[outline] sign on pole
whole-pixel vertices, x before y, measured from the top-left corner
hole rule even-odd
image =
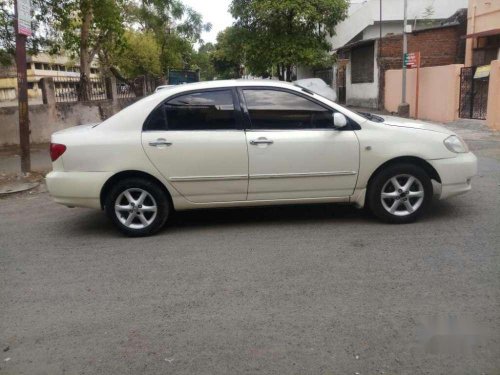
[[[22,35],[28,36],[32,36],[31,21],[31,0],[17,0],[18,22],[18,33]]]
[[[416,76],[416,83],[415,114],[415,118],[418,118],[419,102],[419,75],[421,59],[420,58],[420,52],[411,52],[413,53],[408,53],[404,54],[404,59],[403,63],[404,67],[405,67],[410,69],[415,68],[417,69]]]
[[[28,88],[27,73],[26,42],[27,37],[32,34],[31,25],[31,0],[16,0],[15,5],[15,15],[14,24],[16,32],[16,57],[17,73],[19,116],[20,155],[21,157],[21,171],[25,174],[31,171],[30,148],[29,112],[28,105],[28,97],[27,92]]]
[[[420,53],[418,52],[414,53],[406,53],[404,56],[404,66],[407,68],[416,68],[418,65],[418,56],[416,56]]]

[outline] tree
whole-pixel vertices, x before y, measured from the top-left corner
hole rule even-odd
[[[160,76],[162,73],[160,59],[160,48],[154,36],[151,32],[140,32],[128,30],[124,35],[124,46],[113,61],[109,61],[109,66],[115,66],[119,69],[120,73],[129,79],[144,75]]]
[[[211,61],[219,78],[228,79],[241,77],[241,68],[245,62],[246,45],[245,42],[245,30],[238,27],[228,27],[217,35],[217,42],[214,50],[211,56]]]
[[[193,53],[191,60],[191,69],[200,69],[200,79],[204,81],[205,80],[213,80],[216,76],[216,72],[212,63],[211,58],[214,51],[216,47],[211,43],[201,44],[198,51]]]
[[[236,27],[244,31],[240,34],[244,36],[246,54],[245,59],[251,72],[262,72],[272,66],[276,66],[280,80],[291,80],[292,67],[297,64],[314,65],[317,61],[324,60],[331,47],[326,37],[333,35],[335,26],[347,16],[348,0],[233,0],[230,9],[233,16],[236,20]]]
[[[425,8],[422,15],[423,23],[423,25],[429,26],[433,24],[433,18],[435,13],[434,6],[432,5],[430,5],[426,7]]]
[[[91,63],[104,46],[109,46],[111,42],[116,45],[122,43],[122,37],[124,32],[123,13],[126,0],[47,0],[42,3],[43,12],[48,15],[46,22],[53,32],[52,54],[64,50],[75,56],[79,56],[80,62],[80,73],[79,96],[80,100],[89,100],[91,91],[90,72]]]
[[[89,100],[92,88],[90,80],[90,67],[93,60],[98,56],[103,70],[109,70],[122,80],[129,80],[137,73],[160,75],[166,72],[169,67],[184,68],[191,64],[193,53],[193,43],[201,40],[201,31],[210,29],[211,25],[203,23],[201,15],[183,4],[181,0],[32,0],[34,11],[34,27],[43,30],[43,34],[37,33],[28,39],[29,53],[38,53],[42,48],[51,54],[64,53],[80,60],[80,82],[78,91],[80,100]],[[15,50],[15,44],[12,23],[13,0],[0,0],[0,63],[10,64]]]
[[[201,41],[201,34],[204,30],[209,31],[212,25],[203,23],[201,15],[189,7],[185,6],[180,0],[139,0],[135,2],[129,2],[127,8],[127,22],[130,28],[137,28],[142,31],[151,32],[154,34],[160,47],[160,56],[163,73],[170,68],[185,68],[189,67],[192,54],[194,53],[192,45],[196,42]]]
[[[0,0],[0,65],[7,66],[12,64],[13,57],[15,54],[15,35],[13,22],[14,20],[14,0]],[[45,0],[32,0],[33,15],[32,26],[33,35],[27,38],[27,52],[30,54],[37,54],[41,49],[47,45],[48,41],[47,37],[40,32],[40,27],[46,15],[42,6]]]

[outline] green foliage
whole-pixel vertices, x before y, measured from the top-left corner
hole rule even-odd
[[[14,18],[14,0],[0,0],[0,65],[8,66],[12,64],[12,58],[15,53],[15,38],[13,22]],[[46,18],[46,14],[44,11],[43,6],[44,0],[32,0],[33,15],[32,24],[33,36],[27,38],[27,52],[30,54],[36,54],[47,45],[48,41],[47,36],[40,32],[41,25]]]
[[[223,79],[239,78],[241,66],[244,65],[246,52],[247,48],[245,36],[246,32],[244,29],[237,27],[229,27],[218,34],[215,48],[211,55],[211,62],[213,65],[218,78]]]
[[[205,30],[210,31],[211,24],[204,24],[201,15],[189,7],[185,5],[179,0],[128,0],[126,7],[126,19],[130,26],[138,26],[143,30],[154,31],[158,37],[162,37],[166,34],[174,32],[192,42],[195,42],[201,39],[201,33]]]
[[[326,38],[329,35],[333,35],[335,26],[347,16],[348,0],[233,0],[230,9],[233,16],[237,21],[236,25],[244,39],[246,55],[245,59],[250,72],[257,73],[267,70],[272,66],[278,66],[282,73],[285,69],[290,72],[290,67],[297,64],[312,65],[324,60],[331,47]]]
[[[140,31],[153,33],[160,48],[160,54],[161,68],[162,72],[166,72],[170,68],[175,68],[184,69],[190,66],[194,51],[192,46],[194,42],[201,41],[201,32],[210,30],[211,24],[204,24],[201,15],[185,5],[180,0],[142,0],[140,1],[129,1],[126,7],[126,21],[130,27],[139,29]]]
[[[126,31],[124,35],[125,46],[117,55],[113,62],[119,69],[122,74],[130,79],[143,75],[149,75],[160,76],[162,73],[160,59],[160,48],[153,33],[147,32]]]
[[[74,56],[79,56],[84,49],[91,59],[97,55],[104,46],[111,41],[115,45],[123,42],[124,25],[123,14],[126,0],[44,0],[42,7],[47,16],[46,23],[51,33],[51,53],[60,53],[64,51]],[[87,31],[85,21],[89,22]]]
[[[235,25],[219,33],[216,44],[203,44],[201,37],[202,32],[211,28],[210,24],[204,24],[201,15],[183,4],[181,0],[32,0],[34,11],[34,37],[28,38],[29,54],[43,50],[52,53],[66,53],[73,57],[79,57],[83,66],[98,55],[101,66],[119,74],[126,79],[131,79],[138,75],[163,75],[169,68],[186,69],[200,69],[202,79],[240,77],[243,66],[247,73],[266,76],[277,67],[280,77],[294,65],[325,66],[331,64],[330,47],[325,37],[333,34],[335,25],[345,18],[348,6],[348,0],[232,0],[230,11],[237,20]],[[0,0],[0,64],[9,64],[14,51],[14,36],[12,24],[13,0]],[[192,50],[195,42],[202,43],[198,51]]]
[[[216,76],[216,72],[212,63],[211,57],[216,47],[211,43],[206,43],[199,47],[198,51],[193,53],[191,61],[191,69],[200,69],[200,79],[203,81],[209,80],[213,80]]]
[[[84,56],[85,61],[91,61],[98,55],[102,68],[119,68],[112,70],[123,73],[129,79],[139,72],[143,74],[160,75],[165,73],[168,68],[188,68],[192,65],[207,65],[208,54],[198,54],[193,49],[193,44],[201,40],[201,32],[211,29],[211,25],[203,23],[201,15],[183,4],[181,0],[33,0],[35,36],[28,38],[29,54],[36,54],[42,50],[51,54],[66,53],[75,58]],[[14,0],[0,0],[0,64],[10,65],[15,51],[15,37],[12,24]],[[44,33],[37,32],[40,28]]]

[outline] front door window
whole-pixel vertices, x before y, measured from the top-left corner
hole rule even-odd
[[[260,89],[247,89],[243,91],[248,111],[250,116],[252,129],[325,129],[332,127],[332,112],[316,103],[295,94],[284,91]]]

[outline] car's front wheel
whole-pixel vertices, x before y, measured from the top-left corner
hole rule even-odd
[[[396,164],[387,167],[381,171],[375,176],[370,185],[368,191],[368,203],[369,207],[374,214],[381,219],[387,222],[394,223],[408,223],[417,219],[428,207],[432,199],[433,191],[431,179],[423,169],[413,164]]]
[[[165,193],[155,182],[140,178],[127,178],[118,182],[110,191],[105,202],[105,209],[108,216],[119,229],[128,236],[143,236],[150,235],[158,231],[165,223],[168,217],[170,209],[170,205]]]

